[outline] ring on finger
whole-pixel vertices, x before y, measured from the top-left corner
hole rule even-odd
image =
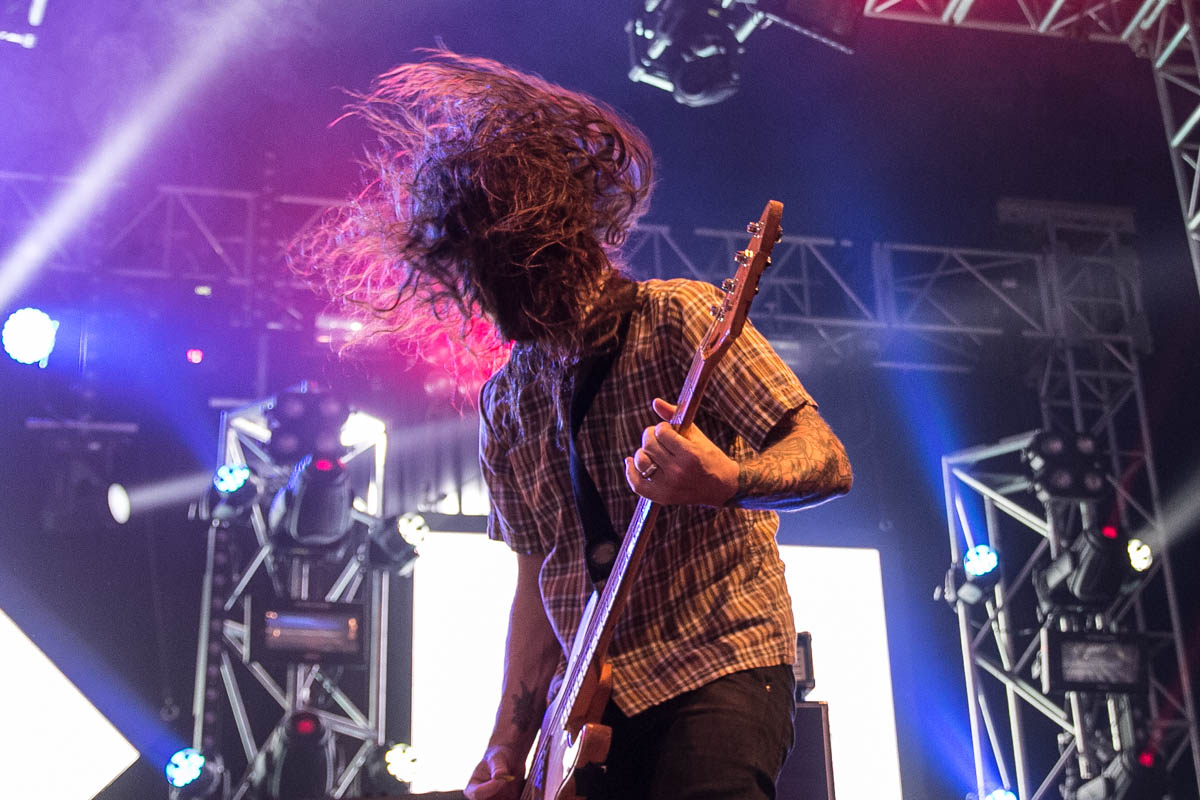
[[[651,480],[653,475],[658,471],[658,465],[652,462],[644,469],[639,471],[642,477],[646,480]]]

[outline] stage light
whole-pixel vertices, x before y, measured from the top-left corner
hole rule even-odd
[[[218,760],[208,758],[195,748],[184,748],[173,754],[164,768],[164,772],[171,789],[171,798],[201,798],[211,796],[219,787],[223,770]]]
[[[212,491],[213,476],[211,472],[198,472],[130,487],[117,483],[110,484],[107,489],[107,512],[117,524],[126,524],[132,516],[176,506],[181,507],[193,502],[207,491]]]
[[[387,772],[398,781],[405,783],[411,783],[417,759],[411,746],[404,743],[397,743],[386,750],[384,757]]]
[[[31,32],[25,33],[19,33],[0,30],[0,41],[16,44],[30,50],[36,45],[37,39],[36,34]]]
[[[645,0],[639,14],[627,23],[631,59],[630,80],[643,82],[672,93],[676,101],[687,106],[698,107],[721,102],[736,93],[740,84],[738,62],[742,51],[741,44],[755,28],[761,19],[742,8],[733,9],[718,1],[696,3],[685,0]]]
[[[227,495],[234,494],[245,485],[251,476],[251,469],[245,464],[227,464],[219,467],[216,471],[213,481],[214,488],[219,492]]]
[[[1104,495],[1108,486],[1104,471],[1098,459],[1099,453],[1096,438],[1084,433],[1068,435],[1044,431],[1036,434],[1020,456],[1028,470],[1036,494],[1043,503],[1053,500],[1095,500]]]
[[[734,3],[730,0],[643,0],[634,16],[626,25],[630,56],[629,80],[647,84],[671,93],[677,102],[693,107],[706,106],[723,101],[737,92],[740,84],[739,64],[745,41],[760,27],[775,23],[801,33],[844,52],[851,52],[849,45],[865,7],[865,0],[752,0]]]
[[[204,351],[197,348],[191,348],[186,351],[185,356],[187,361],[192,364],[201,364],[204,358]]]
[[[249,662],[278,664],[299,663],[366,665],[365,637],[368,627],[362,603],[337,603],[322,601],[247,598],[243,613],[250,634],[243,641],[243,657]],[[309,723],[304,721],[302,728],[309,728]]]
[[[386,432],[386,425],[383,420],[361,411],[355,411],[350,414],[341,428],[339,435],[340,445],[348,448],[375,440]]]
[[[983,800],[1019,800],[1016,794],[1007,788],[999,788],[993,790],[984,796]]]
[[[341,434],[351,415],[346,403],[336,396],[318,387],[310,387],[305,389],[284,391],[276,397],[265,412],[271,436],[267,449],[278,463],[294,463],[306,454],[335,460],[345,452]]]
[[[1144,542],[1137,538],[1131,538],[1127,546],[1127,551],[1130,561],[1131,567],[1138,572],[1143,572],[1150,568],[1153,563],[1153,554],[1151,548]]]
[[[190,747],[176,752],[172,755],[165,768],[166,777],[171,786],[178,788],[191,784],[201,777],[206,760],[200,752]]]
[[[1035,587],[1044,612],[1056,606],[1090,606],[1107,604],[1115,598],[1130,571],[1130,559],[1122,557],[1121,531],[1114,526],[1093,527],[1084,528],[1066,548],[1046,568],[1035,575]]]
[[[274,533],[287,536],[296,544],[311,546],[329,546],[337,544],[345,538],[353,525],[352,508],[352,493],[347,473],[339,461],[305,455],[296,465],[287,483],[276,495],[271,504],[269,515],[270,525]]]
[[[397,574],[404,576],[411,573],[418,554],[418,547],[430,530],[424,518],[417,514],[407,513],[397,517],[385,519],[370,533],[372,563],[386,566]]]
[[[968,549],[960,562],[953,564],[947,572],[944,583],[934,595],[939,595],[950,604],[961,601],[969,605],[974,605],[982,601],[1000,580],[1001,575],[999,554],[987,544],[981,544]]]
[[[998,553],[986,544],[981,544],[969,549],[965,555],[963,561],[964,571],[969,578],[979,578],[990,573],[998,567],[999,563]]]
[[[258,497],[261,487],[250,467],[244,464],[225,464],[218,467],[212,479],[211,517],[220,520],[228,520],[236,518],[249,508]]]
[[[128,492],[122,484],[114,483],[109,486],[107,492],[107,502],[110,515],[115,522],[122,525],[127,523],[131,516],[132,506]]]
[[[407,795],[410,785],[417,776],[417,756],[412,746],[406,743],[387,743],[374,749],[368,757],[364,774],[365,783],[368,796],[381,795]]]
[[[1139,754],[1128,749],[1120,752],[1105,766],[1100,775],[1088,781],[1076,791],[1075,800],[1162,800],[1168,791],[1168,782],[1166,774],[1162,767],[1157,765],[1153,750],[1143,750]]]
[[[15,310],[7,319],[0,334],[4,349],[11,358],[22,364],[37,364],[44,368],[54,348],[59,323],[51,318],[42,310],[30,307]]]
[[[305,710],[291,712],[266,748],[265,773],[259,781],[261,800],[293,800],[297,798],[318,798],[328,796],[333,787],[335,772],[335,743],[331,731],[318,714]]]

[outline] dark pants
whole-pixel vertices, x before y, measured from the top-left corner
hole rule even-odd
[[[612,744],[607,762],[607,774],[599,782],[603,789],[587,800],[774,800],[776,779],[793,740],[794,681],[790,666],[751,669],[730,674],[629,718],[610,702],[602,721],[613,728]]]

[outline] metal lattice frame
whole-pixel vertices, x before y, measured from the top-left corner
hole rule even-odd
[[[1138,357],[1145,338],[1135,258],[1122,240],[1132,229],[1131,221],[1108,213],[1089,216],[1060,206],[1009,202],[1001,205],[1001,218],[1040,228],[1046,241],[1043,281],[1045,345],[1038,389],[1045,428],[1086,431],[1102,442],[1123,527],[1151,545],[1157,560],[1132,593],[1121,597],[1088,623],[1102,630],[1143,632],[1152,642],[1149,693],[1144,699],[1150,734],[1159,743],[1170,770],[1189,770],[1200,779],[1200,749],[1193,693],[1171,570],[1168,533],[1162,526]],[[1091,511],[1084,503],[1067,514],[1050,514],[1035,502],[1017,456],[1033,437],[1030,433],[946,456],[942,465],[952,561],[959,562],[965,549],[983,540],[968,511],[972,498],[983,506],[987,540],[1001,552],[1032,552],[1023,564],[1011,564],[984,613],[957,603],[979,796],[984,796],[991,763],[997,764],[1003,785],[1016,789],[1021,800],[1045,798],[1066,775],[1089,779],[1120,750],[1137,747],[1135,718],[1140,698],[1099,697],[1067,692],[1061,702],[1040,692],[1037,683],[1039,633],[1032,579],[1076,535]],[[1034,787],[1027,755],[1039,743],[1030,740],[1023,717],[1032,709],[1061,727],[1061,758]],[[989,699],[1002,691],[1008,707],[1007,737],[990,708]],[[1038,537],[1042,540],[1032,548],[1019,541]],[[1165,608],[1166,618],[1146,611]],[[1043,751],[1054,742],[1040,742]]]
[[[885,368],[964,372],[980,369],[980,359],[993,344],[1017,342],[1020,352],[1037,354],[1044,424],[1091,430],[1107,442],[1128,526],[1147,526],[1143,539],[1160,540],[1159,507],[1138,359],[1148,337],[1138,284],[1137,261],[1125,240],[1133,231],[1130,213],[1119,210],[1004,200],[999,207],[1001,221],[1038,229],[1044,248],[1028,252],[898,243],[860,243],[828,237],[787,236],[779,246],[756,307],[755,321],[791,365],[805,372],[816,362],[858,360]],[[160,186],[151,197],[134,203],[143,213],[124,216],[124,227],[93,226],[93,232],[121,231],[104,251],[84,238],[66,244],[50,264],[52,271],[75,275],[88,270],[132,280],[221,283],[240,296],[248,322],[268,326],[308,324],[302,309],[313,307],[309,290],[297,284],[277,261],[280,244],[317,218],[332,202],[323,198],[279,196]],[[686,276],[718,283],[727,276],[734,252],[744,246],[745,232],[702,229],[685,239],[660,226],[644,225],[634,232],[626,249],[629,262],[640,276],[660,278]],[[1196,766],[1196,733],[1167,554],[1160,546],[1160,561],[1146,588],[1166,597],[1181,689],[1153,699],[1157,709],[1181,707],[1179,720]],[[6,172],[0,178],[0,222],[20,229],[23,215],[32,218],[54,180]],[[114,258],[118,244],[143,241],[125,260]],[[236,626],[223,632],[237,641]],[[1142,615],[1140,601],[1131,612]]]
[[[954,26],[1002,32],[1042,35],[1127,45],[1151,63],[1195,276],[1200,287],[1200,32],[1195,28],[1200,19],[1200,0],[867,0],[865,15],[870,18]]]
[[[316,712],[335,736],[339,752],[346,754],[334,779],[331,797],[340,799],[350,789],[374,749],[385,744],[388,615],[391,574],[387,568],[374,568],[368,563],[366,541],[351,550],[337,566],[336,577],[321,583],[311,556],[277,547],[269,532],[262,502],[254,503],[245,522],[237,525],[215,520],[209,528],[193,703],[193,747],[203,752],[227,754],[220,741],[221,711],[228,708],[237,731],[246,767],[235,783],[227,783],[223,797],[239,800],[251,790],[255,769],[261,769],[271,741],[281,735],[288,713],[302,709]],[[276,667],[245,659],[248,632],[242,607],[256,581],[280,599],[364,603],[369,631],[365,698],[341,687],[335,674],[318,664],[292,664]],[[267,453],[270,436],[265,414],[268,400],[222,415],[219,464],[250,465],[269,488],[284,483],[291,469],[275,463]],[[367,469],[352,512],[357,522],[370,528],[381,522],[387,439],[380,423],[380,432],[350,446],[341,461],[354,472],[361,460]],[[249,685],[257,685],[280,709],[279,719],[267,735],[256,737],[245,695]],[[318,696],[328,701],[329,708],[315,709]]]

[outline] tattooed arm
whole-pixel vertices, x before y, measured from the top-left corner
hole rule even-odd
[[[540,725],[550,682],[561,654],[561,649],[546,616],[541,599],[538,577],[543,559],[543,555],[518,555],[518,580],[510,614],[501,696],[494,727],[484,757],[472,773],[465,794],[471,800],[506,800],[519,796],[526,757]]]
[[[761,453],[738,464],[737,490],[726,505],[748,508],[788,511],[818,504],[850,490],[853,478],[851,468],[843,445],[813,406],[806,405],[790,413],[772,430]]]
[[[771,431],[760,453],[740,462],[734,461],[693,425],[684,435],[676,432],[666,421],[645,429],[640,447],[626,462],[626,478],[632,490],[649,499],[663,504],[694,504],[788,511],[817,504],[849,490],[853,477],[844,447],[813,406],[805,405],[788,414]],[[671,420],[676,406],[655,398],[653,408],[663,420]]]

